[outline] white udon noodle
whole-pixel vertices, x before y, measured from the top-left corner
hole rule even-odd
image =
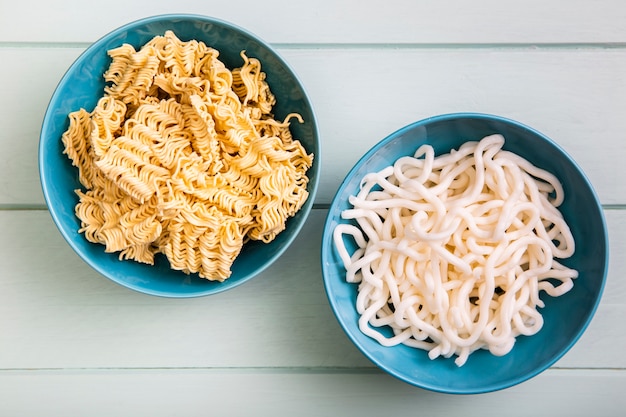
[[[401,157],[392,165],[378,172],[365,175],[357,195],[348,198],[353,208],[342,211],[341,218],[355,220],[357,225],[342,223],[335,227],[333,240],[346,270],[346,281],[359,284],[356,303],[360,331],[387,347],[401,343],[428,351],[429,358],[456,356],[456,366],[464,365],[470,354],[478,349],[487,349],[494,355],[505,355],[512,349],[518,335],[533,335],[543,327],[543,318],[536,308],[545,307],[539,296],[540,290],[555,298],[569,291],[578,273],[554,259],[571,257],[575,248],[573,236],[557,207],[564,201],[563,189],[556,176],[534,166],[522,157],[502,149],[505,139],[500,135],[490,135],[479,141],[468,142],[447,154],[435,157],[433,147],[422,145],[412,157]],[[350,255],[344,236],[354,240],[358,248]],[[387,337],[376,328],[393,329],[393,336]]]

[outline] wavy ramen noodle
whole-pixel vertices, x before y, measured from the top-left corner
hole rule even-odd
[[[302,122],[300,115],[291,114],[284,120],[275,120],[271,111],[276,101],[267,83],[259,61],[241,52],[244,65],[231,71],[218,58],[218,51],[196,40],[182,41],[170,30],[162,36],[156,36],[137,51],[128,43],[107,52],[113,60],[104,75],[107,86],[92,112],[81,109],[69,114],[69,127],[62,137],[64,152],[78,169],[79,180],[86,190],[76,190],[79,200],[75,211],[81,222],[80,232],[90,241],[104,245],[106,252],[119,252],[119,258],[153,264],[155,253],[165,254],[172,268],[222,282],[231,275],[231,266],[246,241],[254,240],[270,243],[285,227],[286,220],[300,209],[308,197],[306,172],[311,167],[313,158],[291,134],[289,128],[292,117]]]
[[[494,355],[504,355],[512,349],[518,335],[533,335],[541,329],[544,320],[537,310],[545,305],[539,297],[541,290],[554,298],[568,292],[578,274],[555,259],[571,257],[575,248],[573,236],[557,207],[564,201],[563,189],[557,178],[515,154],[502,149],[504,138],[500,135],[491,135],[478,142],[468,142],[448,154],[435,157],[433,148],[428,145],[421,146],[413,156],[399,158],[393,165],[364,177],[358,194],[349,198],[353,208],[343,210],[340,217],[354,221],[340,224],[334,229],[334,243],[345,267],[347,282],[359,283],[356,303],[361,331],[386,346],[401,344],[427,350],[430,358],[456,356],[455,363],[461,367],[476,349],[487,349]],[[357,250],[349,253],[346,239],[352,240]],[[391,329],[390,334],[378,329]]]

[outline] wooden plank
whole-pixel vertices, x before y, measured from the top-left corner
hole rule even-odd
[[[591,323],[579,341],[555,366],[567,368],[574,367],[583,367],[587,364],[595,363],[598,367],[615,368],[617,356],[613,356],[607,352],[614,351],[623,351],[626,346],[626,323],[624,319],[626,315],[626,307],[624,299],[626,292],[626,283],[622,276],[623,269],[626,265],[626,243],[623,238],[626,234],[626,210],[605,210],[609,239],[610,254],[607,281],[599,308]],[[623,368],[626,362],[617,366]]]
[[[351,166],[373,145],[402,126],[438,114],[469,111],[496,114],[522,122],[546,134],[563,147],[579,164],[593,183],[603,204],[617,204],[625,202],[626,186],[618,173],[625,173],[622,161],[626,159],[626,148],[622,145],[626,120],[614,114],[614,108],[626,108],[626,50],[512,50],[502,49],[480,50],[437,50],[349,50],[325,51],[324,58],[333,64],[314,68],[314,53],[302,52],[290,58],[308,86],[319,116],[322,133],[326,146],[323,154],[326,173],[323,177],[318,202],[328,201]],[[563,74],[562,67],[568,67],[568,72]],[[600,69],[596,62],[604,62]]]
[[[331,311],[324,291],[320,269],[319,252],[322,226],[326,210],[313,210],[310,219],[293,245],[277,263],[260,276],[238,288],[215,296],[185,300],[167,299],[139,294],[111,282],[94,272],[75,255],[56,230],[46,211],[0,211],[0,272],[0,369],[72,368],[220,367],[231,368],[252,367],[336,367],[371,368],[372,364],[352,345],[339,326]],[[626,268],[625,248],[622,237],[626,235],[626,210],[607,210],[607,218],[611,232],[612,258],[605,296],[590,327],[579,342],[556,366],[567,368],[626,368],[623,348],[626,344],[626,290],[620,273]]]
[[[480,395],[454,396],[421,390],[379,372],[360,373],[254,370],[166,370],[116,370],[46,371],[0,372],[0,411],[5,415],[27,417],[44,415],[50,417],[74,415],[105,416],[127,415],[152,417],[182,415],[190,417],[211,415],[244,416],[258,416],[292,415],[301,417],[338,415],[349,417],[400,415],[446,416],[468,414],[486,417],[542,415],[576,417],[622,415],[626,402],[622,389],[626,384],[626,371],[550,370],[524,383],[506,390]]]
[[[325,212],[316,210],[299,237],[298,241],[278,263],[253,280],[238,288],[215,296],[183,300],[158,298],[134,292],[109,281],[95,272],[78,258],[63,240],[45,211],[0,211],[1,244],[0,267],[2,274],[0,284],[0,368],[73,367],[165,367],[222,366],[227,367],[369,365],[343,334],[328,306],[321,279],[319,258],[320,226]]]
[[[532,126],[550,136],[570,153],[587,173],[604,204],[626,204],[626,186],[622,180],[626,150],[623,144],[626,121],[615,109],[626,107],[626,49],[437,49],[340,48],[336,49],[280,49],[301,77],[310,94],[318,116],[322,141],[322,174],[316,203],[328,204],[349,168],[374,144],[397,129],[416,120],[442,113],[470,111],[498,114]],[[3,151],[0,160],[0,205],[30,206],[43,204],[37,169],[38,134],[47,103],[58,81],[65,70],[83,49],[77,48],[0,48],[0,60],[13,64],[0,67],[0,78],[13,81],[0,85],[0,93],[5,98],[0,104],[0,120],[4,134],[0,136]],[[561,70],[565,66],[570,69],[565,73]]]
[[[504,5],[496,0],[480,0],[469,2],[458,0],[419,2],[408,0],[398,0],[384,6],[374,0],[322,0],[308,3],[273,0],[258,2],[249,0],[237,2],[236,6],[229,2],[213,2],[205,4],[189,0],[181,0],[174,3],[164,0],[142,0],[129,3],[122,0],[114,0],[85,7],[79,0],[67,0],[61,5],[44,2],[35,7],[29,2],[14,2],[0,16],[0,40],[12,42],[91,42],[113,29],[135,19],[163,13],[195,13],[215,16],[244,27],[270,42],[287,43],[466,43],[624,42],[626,13],[620,0],[579,1],[535,0]]]
[[[40,186],[38,168],[38,149],[41,124],[49,101],[59,81],[71,63],[83,50],[79,48],[72,48],[59,51],[52,49],[35,49],[8,48],[0,50],[0,56],[13,64],[2,66],[0,77],[7,77],[11,82],[0,83],[0,95],[5,98],[0,106],[0,122],[4,128],[0,140],[0,204],[16,205],[43,204],[43,197]],[[62,58],[58,59],[59,52]]]
[[[92,3],[64,0],[60,2],[0,2],[0,101],[0,388],[0,416],[117,416],[225,415],[229,416],[324,415],[358,416],[409,415],[615,416],[624,414],[626,377],[626,282],[621,275],[626,266],[626,187],[624,182],[626,86],[626,9],[622,0],[530,0],[516,4],[492,0],[395,1],[382,4],[371,0],[322,0],[311,2],[254,1],[218,2],[147,0]],[[601,197],[609,227],[611,256],[607,286],[595,318],[579,343],[552,368],[519,386],[491,394],[463,396],[437,394],[412,387],[374,368],[346,338],[333,316],[324,293],[319,262],[320,235],[327,205],[348,169],[369,147],[401,126],[424,117],[456,111],[491,112],[516,119],[549,134],[581,164]],[[115,27],[143,16],[169,12],[215,15],[249,29],[274,45],[300,75],[317,109],[322,135],[322,174],[317,206],[296,242],[278,262],[258,278],[237,289],[216,296],[187,300],[164,299],[135,293],[101,277],[81,261],[63,240],[44,209],[37,173],[38,134],[46,104],[63,72],[87,45]]]

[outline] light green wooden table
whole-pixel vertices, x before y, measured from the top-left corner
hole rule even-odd
[[[4,2],[0,3],[0,356],[0,416],[396,416],[509,415],[617,416],[626,413],[626,180],[626,6],[622,0],[582,1],[549,0],[512,3],[494,0],[390,1],[322,0],[306,2],[260,1],[213,2],[156,0],[93,2],[71,0]],[[424,117],[458,111],[495,113],[532,126],[553,138],[577,160],[593,183],[604,206],[610,234],[611,258],[606,290],[593,322],[575,347],[545,373],[516,387],[490,394],[466,396],[436,394],[407,385],[378,370],[348,341],[332,314],[323,289],[319,258],[321,230],[328,204],[347,171],[366,150],[392,131]],[[88,45],[113,28],[138,18],[168,12],[192,12],[219,17],[249,29],[275,46],[301,77],[315,106],[322,136],[322,177],[314,211],[295,243],[279,261],[259,277],[234,290],[211,297],[182,300],[152,297],[128,290],[99,276],[77,257],[58,233],[47,211],[39,186],[37,155],[39,129],[47,102],[63,73]]]

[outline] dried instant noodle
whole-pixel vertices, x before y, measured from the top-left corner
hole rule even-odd
[[[104,75],[107,84],[96,106],[91,112],[81,109],[69,114],[69,127],[62,137],[64,152],[78,169],[79,179],[85,190],[75,190],[80,198],[75,211],[81,222],[80,232],[90,241],[104,245],[106,252],[119,252],[119,258],[153,264],[155,254],[164,253],[172,268],[213,280],[223,281],[231,275],[231,266],[247,240],[270,242],[285,228],[286,221],[300,209],[308,197],[306,172],[311,167],[313,158],[290,133],[290,119],[302,120],[298,114],[290,114],[282,121],[273,119],[272,109],[275,102],[258,59],[250,58],[242,51],[243,65],[230,71],[218,58],[218,51],[197,40],[182,41],[170,30],[162,36],[156,36],[137,51],[128,43],[107,52],[113,60]]]

